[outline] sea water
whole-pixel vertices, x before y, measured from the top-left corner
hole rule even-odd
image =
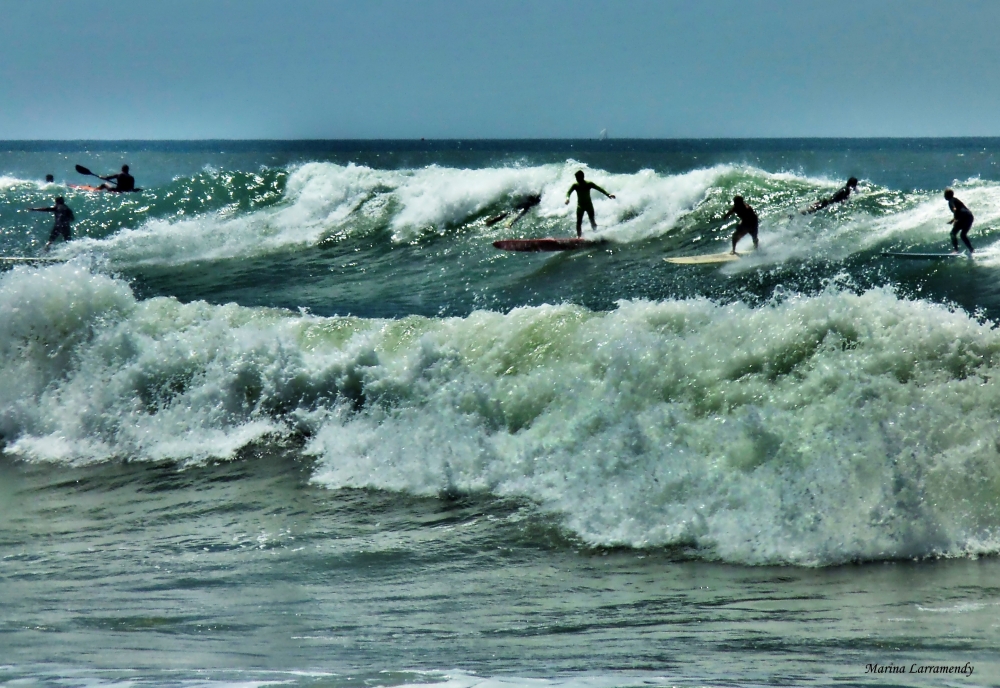
[[[53,247],[62,264],[12,267],[0,276],[0,685],[617,686],[662,685],[1000,685],[1000,329],[1000,139],[944,140],[265,142],[10,142],[0,145],[0,253],[35,256],[47,239],[52,216],[26,211],[62,194],[76,215],[74,242]],[[526,254],[494,250],[494,239],[575,235],[575,208],[563,201],[578,169],[617,198],[594,194],[598,228],[583,235],[606,241],[575,252]],[[723,266],[676,266],[663,257],[727,251],[735,220],[722,218],[737,193],[761,215],[760,250]],[[946,185],[975,213],[975,260],[895,261],[882,251],[950,251]],[[106,174],[129,163],[142,193],[115,195],[79,191],[75,163]],[[812,214],[798,212],[838,189],[850,175],[862,180],[849,201]],[[533,192],[543,200],[517,224],[486,222]]]

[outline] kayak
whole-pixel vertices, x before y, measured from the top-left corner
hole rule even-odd
[[[102,188],[98,186],[86,185],[69,184],[68,187],[78,191],[98,192],[121,193],[130,193],[127,191],[118,191],[114,189]],[[144,189],[138,188],[129,191],[132,192],[140,192]]]

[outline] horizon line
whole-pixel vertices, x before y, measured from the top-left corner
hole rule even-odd
[[[300,138],[120,138],[60,138],[50,139],[24,138],[0,139],[0,143],[143,143],[168,142],[205,143],[223,142],[228,143],[259,142],[292,143],[305,142],[406,142],[410,143],[461,142],[549,142],[594,142],[598,143],[644,141],[782,141],[835,140],[839,141],[902,140],[912,141],[925,140],[1000,139],[1000,134],[994,135],[895,136],[717,136],[695,137],[610,137],[606,138],[588,137],[525,137],[503,138],[499,137],[403,138],[384,137],[380,138],[318,138],[314,137]]]

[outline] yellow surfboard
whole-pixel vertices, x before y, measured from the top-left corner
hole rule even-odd
[[[722,263],[738,260],[742,257],[738,254],[733,254],[728,251],[723,253],[709,254],[702,255],[664,258],[666,262],[674,264],[688,265]]]

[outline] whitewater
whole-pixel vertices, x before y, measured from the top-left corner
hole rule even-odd
[[[63,264],[18,265],[0,273],[0,575],[4,580],[0,682],[164,683],[206,681],[211,685],[314,684],[568,685],[718,684],[738,670],[749,684],[863,682],[865,663],[972,661],[974,685],[995,668],[996,557],[1000,552],[1000,350],[997,230],[1000,226],[1000,188],[991,139],[946,142],[416,142],[109,145],[57,151],[18,144],[0,152],[0,253],[34,256],[47,239],[50,217],[26,211],[62,194],[77,216],[73,241],[52,249]],[[493,249],[495,239],[571,235],[576,208],[563,202],[577,169],[618,197],[594,196],[600,243],[579,252],[519,255]],[[761,215],[761,250],[722,266],[669,266],[663,257],[725,251],[736,222],[722,218],[738,193]],[[882,251],[948,251],[946,185],[975,212],[975,257],[936,262],[892,261]],[[68,160],[101,169],[128,160],[145,192],[107,196],[76,190]],[[862,180],[849,201],[807,216],[799,211],[837,190],[849,174]],[[517,224],[486,222],[535,192],[543,201]],[[840,658],[805,681],[794,657]],[[656,649],[685,647],[689,663],[661,662]],[[108,650],[125,640],[135,649],[128,663]],[[869,638],[905,638],[890,652]],[[918,648],[934,642],[946,648],[930,658]],[[577,650],[555,640],[568,632],[580,642]],[[255,660],[237,660],[235,638]]]

